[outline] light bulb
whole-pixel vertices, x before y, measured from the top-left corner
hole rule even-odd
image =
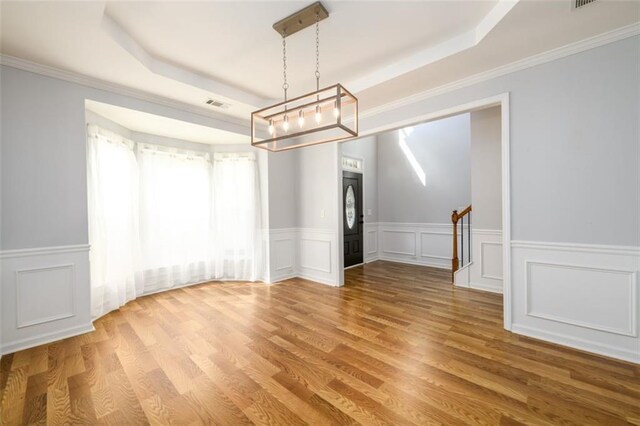
[[[334,104],[334,108],[333,113],[335,118],[338,118],[340,114],[340,112],[337,106],[337,101],[335,101]]]
[[[268,131],[270,135],[273,135],[274,131],[273,120],[272,121],[270,118],[269,123]]]
[[[289,116],[285,115],[284,118],[283,122],[282,127],[285,132],[287,132],[289,128],[288,117]]]
[[[302,128],[304,125],[304,115],[302,110],[299,110],[298,119],[298,123],[300,128]]]
[[[318,104],[316,107],[315,117],[315,121],[316,119],[317,124],[320,124],[322,116],[321,112],[321,108]]]

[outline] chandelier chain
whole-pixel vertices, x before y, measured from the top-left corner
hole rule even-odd
[[[319,81],[320,83],[319,58],[319,13],[320,12],[316,11],[316,69],[315,73],[317,86],[317,90],[319,90],[320,86]]]
[[[286,32],[285,32],[282,37],[283,55],[283,83],[282,87],[284,92],[284,100],[287,101],[287,91],[289,87],[289,85],[287,81],[287,66],[286,45]]]

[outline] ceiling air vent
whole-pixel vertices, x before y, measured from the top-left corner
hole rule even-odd
[[[213,99],[209,98],[208,100],[207,98],[206,104],[215,107],[225,109],[229,108],[230,105],[226,103]]]
[[[596,1],[597,0],[573,0],[573,5],[575,9],[577,9],[585,6]]]

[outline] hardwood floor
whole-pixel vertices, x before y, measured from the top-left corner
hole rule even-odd
[[[447,424],[640,424],[640,366],[599,357],[508,333],[502,329],[502,296],[450,287],[448,271],[386,262],[377,262],[346,271],[347,286],[334,288],[297,279],[270,286],[257,283],[219,283],[198,285],[140,298],[96,321],[96,332],[4,356],[0,364],[1,424],[229,424]]]

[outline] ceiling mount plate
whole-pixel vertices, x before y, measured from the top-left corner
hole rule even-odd
[[[281,36],[287,37],[316,23],[316,13],[320,21],[327,18],[329,14],[327,10],[320,1],[318,1],[279,21],[272,26]]]

